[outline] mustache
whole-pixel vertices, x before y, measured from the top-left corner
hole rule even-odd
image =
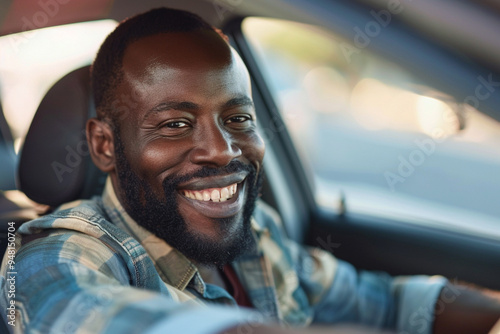
[[[163,182],[163,189],[171,189],[176,188],[179,184],[190,181],[191,179],[208,177],[217,176],[221,176],[234,173],[243,172],[247,172],[252,180],[257,172],[255,167],[250,164],[245,164],[240,161],[235,160],[226,165],[227,166],[212,168],[214,167],[203,166],[197,171],[192,173],[179,176],[171,176],[166,178]]]

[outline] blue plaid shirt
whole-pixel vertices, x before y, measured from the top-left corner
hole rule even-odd
[[[254,306],[253,311],[239,307],[227,291],[203,279],[196,266],[182,254],[137,224],[125,211],[118,200],[108,179],[103,196],[62,207],[56,212],[22,225],[17,231],[14,281],[9,267],[7,253],[2,264],[0,280],[2,309],[7,310],[8,327],[15,333],[179,333],[203,334],[215,333],[234,326],[242,326],[242,333],[264,322],[275,322],[285,326],[307,326],[313,323],[354,323],[396,329],[401,333],[431,333],[434,308],[440,292],[446,282],[444,278],[419,276],[393,278],[386,274],[360,271],[322,250],[300,246],[287,238],[282,231],[280,220],[276,213],[262,203],[258,204],[252,219],[252,229],[258,245],[257,249],[231,264]],[[14,303],[15,312],[8,309]],[[15,291],[12,297],[12,281]]]

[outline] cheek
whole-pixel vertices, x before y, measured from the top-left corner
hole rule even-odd
[[[245,157],[253,164],[260,169],[264,157],[265,149],[265,144],[263,138],[256,132],[251,135],[247,137],[243,142],[242,151]]]
[[[165,178],[174,175],[178,175],[182,174],[183,166],[188,149],[186,146],[181,143],[171,143],[160,140],[156,140],[147,144],[140,148],[134,158],[133,164],[136,166],[139,174],[142,178],[152,185],[153,189],[159,194],[163,194],[163,190],[162,183]]]

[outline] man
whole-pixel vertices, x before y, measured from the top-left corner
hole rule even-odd
[[[364,329],[346,328],[287,330],[282,328],[322,324],[356,323],[407,333],[487,333],[500,315],[500,302],[475,291],[451,286],[442,278],[415,277],[394,279],[386,275],[356,271],[353,267],[320,250],[304,248],[288,240],[281,230],[277,215],[257,199],[261,180],[264,143],[257,131],[248,73],[242,61],[220,33],[192,13],[158,8],[125,21],[105,40],[93,64],[92,83],[98,118],[87,121],[87,134],[92,160],[109,177],[102,197],[66,206],[52,214],[26,224],[19,229],[16,269],[17,330],[41,333],[222,333],[324,333],[364,332]],[[122,95],[129,98],[131,108],[120,108],[116,102]],[[4,277],[2,305],[7,306],[9,301]],[[2,276],[8,271],[4,262]]]

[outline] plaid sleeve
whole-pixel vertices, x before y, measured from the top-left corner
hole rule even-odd
[[[381,328],[394,329],[403,334],[424,334],[431,333],[433,322],[435,306],[440,293],[446,282],[442,277],[413,276],[405,277],[394,277],[382,272],[357,271],[351,264],[336,259],[328,253],[315,248],[305,248],[290,242],[289,249],[295,261],[302,287],[305,291],[314,310],[314,323],[356,323]]]
[[[313,323],[326,324],[351,323],[387,329],[396,329],[401,334],[431,334],[434,318],[434,312],[438,298],[447,281],[442,277],[415,276],[403,277],[394,277],[382,272],[359,271],[348,263],[337,259],[330,253],[317,248],[303,246],[287,238],[277,213],[267,206],[260,204],[257,218],[266,227],[269,233],[262,233],[260,243],[271,264],[281,311],[288,323],[302,325],[310,323],[301,314],[310,315]],[[337,247],[333,243],[330,247]]]
[[[53,333],[143,333],[160,325],[163,331],[172,333],[189,331],[190,324],[196,325],[198,317],[210,318],[212,329],[224,329],[242,323],[246,317],[241,312],[228,318],[226,309],[214,309],[189,303],[178,303],[170,296],[129,286],[128,266],[115,253],[99,240],[81,233],[56,233],[30,242],[20,248],[16,256],[16,327],[8,326],[16,332]],[[8,303],[6,291],[6,267],[4,262],[0,279],[2,288],[2,304]],[[215,332],[198,328],[194,333],[206,334]],[[176,322],[165,322],[169,319],[184,319]]]

